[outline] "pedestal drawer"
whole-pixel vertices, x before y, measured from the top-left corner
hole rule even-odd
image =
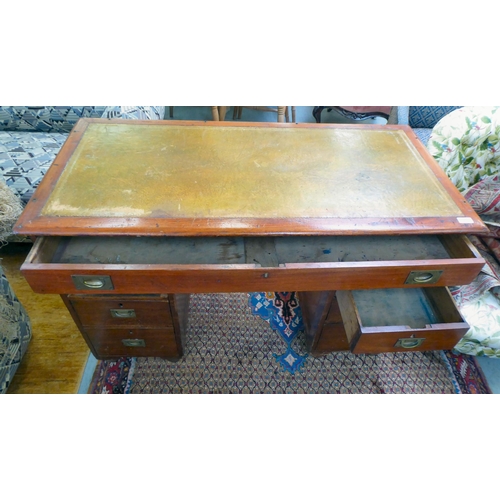
[[[133,327],[149,328],[172,327],[172,319],[168,296],[129,296],[123,295],[119,296],[69,295],[68,299],[83,326],[96,326],[108,328]]]
[[[469,326],[461,316],[450,293],[447,288],[359,290],[351,291],[337,291],[337,298],[351,352],[373,354],[387,352],[419,351],[452,349],[468,330]]]
[[[162,329],[129,329],[119,328],[115,329],[93,328],[84,328],[81,331],[93,353],[97,359],[116,358],[124,356],[139,357],[162,357],[176,360],[182,355],[182,351],[179,351],[175,336],[174,329],[170,327]]]
[[[165,357],[175,361],[182,356],[184,348],[189,304],[189,295],[92,295],[71,295],[60,295],[95,357],[101,359],[128,356],[140,357],[147,356]]]

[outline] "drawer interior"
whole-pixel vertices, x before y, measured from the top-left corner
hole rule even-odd
[[[384,352],[403,352],[409,350],[425,351],[432,350],[452,349],[468,330],[469,326],[462,318],[447,287],[420,289],[416,288],[343,291],[337,291],[337,297],[351,351],[356,354],[376,354]]]
[[[249,264],[265,267],[276,267],[289,263],[320,263],[396,261],[408,260],[413,261],[470,258],[475,259],[480,257],[464,235],[407,235],[403,236],[340,236],[304,237],[199,237],[44,237],[44,242],[39,247],[31,262],[37,263],[86,264],[198,264],[202,265]]]
[[[387,327],[393,325],[403,325],[413,329],[424,329],[428,325],[447,323],[459,323],[463,320],[447,290],[438,288],[407,288],[401,289],[355,290],[351,292],[363,328]]]

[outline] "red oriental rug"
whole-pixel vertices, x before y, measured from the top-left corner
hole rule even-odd
[[[316,359],[306,353],[303,331],[296,335],[290,345],[284,344],[283,336],[273,327],[272,313],[265,316],[254,312],[251,294],[198,294],[191,297],[185,356],[176,364],[160,358],[122,358],[112,361],[99,361],[89,388],[89,393],[125,394],[182,393],[228,394],[232,393],[269,394],[297,393],[314,394],[489,394],[491,391],[474,357],[447,351],[388,353],[376,355],[355,355],[349,352],[337,352]],[[297,370],[287,370],[279,356],[286,350],[302,359]],[[300,316],[298,304],[292,308],[281,300],[268,302],[277,311],[270,311],[278,316],[285,310],[287,319],[291,311]]]

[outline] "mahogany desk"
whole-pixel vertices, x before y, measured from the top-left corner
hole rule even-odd
[[[485,263],[464,234],[486,232],[485,226],[407,126],[149,121],[83,119],[78,122],[14,228],[17,233],[38,237],[21,270],[35,292],[60,294],[96,358],[124,356],[159,356],[177,360],[182,355],[190,294],[286,290],[299,292],[309,348],[314,355],[344,349],[365,353],[452,348],[468,329],[446,287],[471,282]]]

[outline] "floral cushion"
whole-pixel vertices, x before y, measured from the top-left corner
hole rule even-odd
[[[455,345],[455,350],[462,353],[479,356],[500,357],[500,281],[498,264],[491,251],[479,237],[469,236],[472,242],[485,259],[487,263],[477,278],[470,284],[452,289],[453,296],[463,317],[470,327],[469,332]]]
[[[488,177],[493,177],[500,173],[500,106],[491,107],[465,107],[454,111],[439,121],[433,130],[427,147],[433,156],[459,190],[465,193],[471,186]]]
[[[462,315],[470,327],[469,332],[455,345],[455,350],[462,353],[479,356],[500,357],[500,268],[498,259],[500,258],[500,241],[494,238],[470,235],[470,239],[486,262],[479,276],[470,284],[454,288],[452,292]]]
[[[480,274],[472,283],[453,290],[453,295],[464,318],[470,326],[470,331],[454,346],[458,352],[479,356],[500,357],[500,240],[496,239],[500,236],[500,106],[488,107],[465,107],[452,112],[440,120],[433,129],[427,148],[452,181],[479,215],[494,230],[487,236],[470,236],[471,241],[485,259],[487,263]]]
[[[465,320],[471,327],[467,334],[463,337],[455,347],[455,350],[465,354],[500,358],[500,305],[498,294],[492,291],[488,291],[475,301],[469,301],[459,308]]]

